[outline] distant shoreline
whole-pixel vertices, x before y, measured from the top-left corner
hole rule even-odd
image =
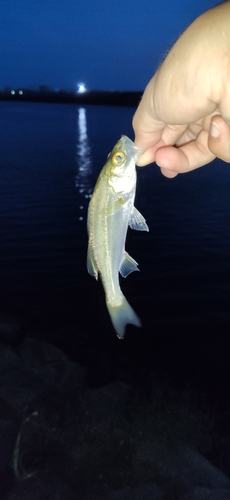
[[[55,103],[66,103],[82,105],[88,104],[97,105],[138,107],[143,92],[139,91],[87,91],[83,93],[76,93],[69,91],[64,91],[40,90],[20,89],[12,90],[9,89],[5,90],[0,90],[0,100],[15,101],[24,101]]]

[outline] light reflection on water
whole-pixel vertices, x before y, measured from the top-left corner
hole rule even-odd
[[[91,154],[91,149],[87,132],[87,116],[86,109],[82,107],[78,108],[77,127],[77,132],[76,155],[76,162],[78,171],[75,180],[75,185],[78,191],[80,197],[79,214],[79,220],[81,221],[85,218],[82,216],[85,203],[90,198],[93,189],[92,180],[92,168],[93,166]]]

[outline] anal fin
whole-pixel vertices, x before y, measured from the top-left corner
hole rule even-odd
[[[125,251],[124,253],[124,257],[120,268],[119,271],[122,276],[123,277],[127,277],[130,273],[135,271],[139,271],[138,267],[138,263]]]

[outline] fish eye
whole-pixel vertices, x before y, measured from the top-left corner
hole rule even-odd
[[[121,165],[124,161],[125,160],[125,156],[124,153],[119,151],[119,152],[114,153],[114,155],[112,157],[112,161],[113,165],[117,166]]]

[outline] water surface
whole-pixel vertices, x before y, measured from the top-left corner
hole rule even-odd
[[[129,327],[123,343],[116,338],[105,306],[103,288],[87,274],[85,265],[87,246],[86,217],[90,196],[98,174],[114,144],[123,133],[133,138],[131,121],[134,109],[109,107],[0,102],[1,147],[0,152],[0,308],[17,315],[31,333],[59,345],[74,358],[83,362],[90,357],[93,365],[105,351],[110,364],[115,352],[119,359],[125,354],[135,365],[149,363],[170,368],[175,379],[192,372],[194,379],[199,378],[203,372],[212,373],[212,379],[224,381],[229,377],[230,282],[230,168],[220,160],[189,174],[170,179],[163,178],[156,165],[138,169],[138,180],[136,205],[146,219],[150,229],[149,234],[129,230],[126,250],[138,261],[141,272],[130,275],[126,280],[122,279],[122,289],[143,322],[143,329]]]

